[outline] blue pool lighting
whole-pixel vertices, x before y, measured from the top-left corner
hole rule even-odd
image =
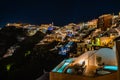
[[[118,66],[104,66],[104,69],[116,71],[118,70]]]
[[[60,68],[59,69],[57,72],[62,73],[65,68],[69,63],[64,63],[64,65]]]
[[[59,65],[52,70],[52,72],[55,72],[62,73],[64,70],[73,60],[72,58],[64,60],[59,64]]]

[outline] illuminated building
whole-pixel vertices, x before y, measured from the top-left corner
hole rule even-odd
[[[106,78],[110,80],[116,80],[117,78],[117,71],[118,69],[116,56],[115,52],[111,49],[107,48],[104,48],[100,49],[96,51],[97,50],[93,51],[90,51],[86,52],[80,56],[76,58],[71,58],[63,60],[61,63],[50,72],[50,80],[74,80],[72,79],[77,80],[105,80]],[[104,66],[103,64],[104,62]]]
[[[104,37],[96,38],[93,40],[92,41],[92,45],[95,46],[104,47],[108,47],[112,48],[114,45],[113,39],[116,37],[112,36],[114,37],[110,36],[112,37]]]
[[[120,15],[116,20],[116,26],[120,26]]]
[[[88,26],[89,28],[93,28],[97,27],[97,25],[98,19],[93,19],[95,20],[92,20],[88,22]]]
[[[101,28],[102,31],[106,31],[107,29],[111,27],[112,23],[112,17],[114,17],[110,14],[106,14],[101,16],[98,18],[98,23],[97,27],[100,28]]]
[[[23,26],[22,25],[21,23],[9,23],[5,26],[14,26],[18,28]]]
[[[66,29],[71,30],[75,28],[76,26],[77,25],[73,23],[69,23],[69,24],[65,26]]]
[[[77,54],[81,54],[85,52],[85,43],[77,43]]]

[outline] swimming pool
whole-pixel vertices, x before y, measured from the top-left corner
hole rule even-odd
[[[65,68],[69,63],[64,63],[61,68],[60,67],[57,71],[58,73],[62,73]]]
[[[62,73],[67,66],[73,61],[73,58],[69,58],[71,59],[66,59],[62,61],[59,65],[52,70],[52,72],[55,72]]]
[[[115,71],[119,70],[118,69],[118,66],[104,66],[104,69]]]

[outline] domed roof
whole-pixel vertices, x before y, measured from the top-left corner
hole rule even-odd
[[[75,63],[80,63],[80,64],[84,61],[86,61],[86,64],[88,64],[88,59],[89,61],[89,63],[93,65],[94,63],[94,65],[97,64],[96,61],[97,57],[101,57],[101,63],[105,63],[105,65],[117,65],[117,62],[116,55],[113,49],[107,48],[101,48],[101,49],[93,51],[90,51],[86,52],[77,58],[74,63],[77,64]],[[95,58],[95,56],[96,56],[96,57]]]
[[[117,61],[115,51],[114,53],[113,49],[107,48],[103,48],[99,49],[96,53],[96,55],[102,57],[102,62],[103,62],[109,65],[117,65]]]

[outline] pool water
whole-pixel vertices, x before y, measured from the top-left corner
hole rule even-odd
[[[62,73],[64,70],[73,60],[71,57],[70,59],[66,59],[62,61],[59,65],[52,70],[52,72],[55,72]]]
[[[57,73],[58,71],[58,73],[62,73],[65,68],[69,63],[64,63],[62,67],[58,69]]]
[[[104,69],[116,71],[118,70],[118,66],[104,66]]]

